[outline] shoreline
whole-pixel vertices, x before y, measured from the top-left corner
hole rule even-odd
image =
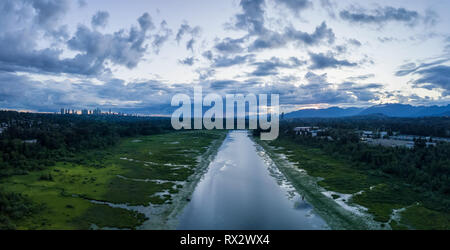
[[[305,197],[305,200],[313,206],[314,212],[324,219],[328,225],[333,230],[379,230],[383,229],[378,222],[374,221],[371,215],[359,210],[355,213],[343,207],[332,198],[323,193],[331,192],[318,185],[319,178],[310,176],[304,171],[296,167],[294,163],[290,162],[284,154],[275,153],[272,147],[265,142],[258,139],[249,134],[249,136],[255,143],[259,147],[267,153],[278,169],[287,179],[299,194]],[[357,209],[357,207],[347,203],[344,203],[353,209]]]
[[[199,182],[208,169],[209,165],[215,158],[219,149],[228,135],[228,132],[222,134],[220,138],[213,141],[205,153],[197,157],[199,162],[194,173],[186,181],[186,185],[176,194],[172,196],[172,202],[169,204],[156,205],[150,204],[145,208],[152,209],[147,213],[153,216],[135,229],[142,230],[175,230],[178,225],[179,217],[183,211],[196,187]]]

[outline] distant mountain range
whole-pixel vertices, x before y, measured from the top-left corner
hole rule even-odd
[[[286,114],[284,118],[333,118],[357,116],[378,115],[382,115],[392,117],[403,117],[408,118],[438,116],[450,116],[450,104],[446,106],[416,106],[400,104],[383,104],[381,105],[377,105],[367,108],[345,108],[333,107],[325,109],[308,109],[300,110]]]

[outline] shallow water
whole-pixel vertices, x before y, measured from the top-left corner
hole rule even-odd
[[[210,165],[207,172],[198,184],[189,203],[181,214],[178,229],[189,230],[200,230],[204,229],[221,230],[253,230],[328,229],[326,222],[312,211],[312,207],[300,197],[292,186],[276,168],[266,154],[258,148],[254,142],[249,138],[247,131],[233,131],[228,134],[215,159]]]

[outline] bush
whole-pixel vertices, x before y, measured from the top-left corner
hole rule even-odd
[[[49,173],[45,174],[42,174],[39,179],[39,180],[44,181],[52,181],[54,180],[52,175]]]

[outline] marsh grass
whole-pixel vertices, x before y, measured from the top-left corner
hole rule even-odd
[[[289,161],[295,163],[297,167],[306,170],[308,175],[319,178],[318,184],[326,190],[347,194],[353,194],[352,199],[348,202],[360,205],[367,208],[369,212],[377,222],[384,223],[383,225],[389,223],[392,229],[450,229],[450,215],[433,209],[436,204],[436,200],[432,200],[427,195],[416,191],[414,188],[398,179],[372,170],[363,166],[323,152],[319,149],[298,144],[287,138],[280,138],[268,144],[273,147],[273,152],[285,154]],[[393,220],[392,216],[395,209],[403,209],[400,213],[399,221]]]
[[[101,150],[93,150],[76,154],[44,170],[32,172],[26,175],[15,176],[2,180],[0,186],[7,191],[24,194],[37,204],[41,204],[43,209],[25,218],[15,221],[17,229],[88,229],[94,225],[101,228],[133,229],[140,225],[146,219],[144,215],[133,211],[101,204],[92,203],[91,200],[108,202],[115,204],[140,205],[171,203],[171,195],[155,195],[162,192],[170,194],[178,193],[184,186],[178,182],[186,181],[189,176],[193,174],[197,165],[197,158],[205,152],[213,140],[221,138],[223,131],[185,131],[123,139],[118,145]]]

